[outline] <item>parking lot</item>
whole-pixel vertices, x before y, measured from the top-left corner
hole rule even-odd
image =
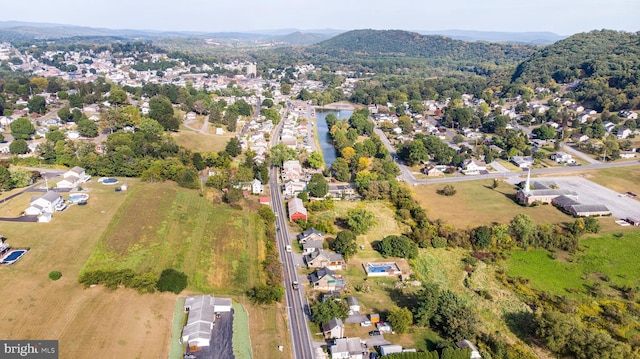
[[[203,359],[233,359],[234,357],[232,345],[232,338],[233,330],[232,326],[233,320],[233,310],[228,313],[220,313],[219,318],[216,318],[212,332],[211,345],[208,347],[202,347],[196,352],[187,353],[184,358]]]
[[[629,217],[640,218],[640,201],[629,197],[600,185],[578,176],[571,176],[569,177],[538,178],[533,181],[549,185],[554,183],[561,189],[571,190],[578,193],[578,201],[583,204],[601,204],[607,206],[612,213],[612,216],[623,219]]]

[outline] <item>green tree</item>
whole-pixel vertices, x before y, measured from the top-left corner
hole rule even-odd
[[[509,226],[509,230],[513,238],[520,242],[523,247],[527,247],[530,243],[536,233],[536,227],[535,223],[531,217],[526,214],[520,213],[515,216],[510,222]]]
[[[276,218],[276,217],[272,209],[267,205],[263,205],[258,209],[258,213],[265,223],[269,224],[273,224]]]
[[[311,153],[307,159],[307,161],[310,167],[316,169],[320,168],[323,164],[323,160],[322,155],[315,151]]]
[[[318,325],[321,325],[328,322],[334,318],[338,318],[342,320],[346,319],[348,315],[349,311],[349,307],[344,300],[327,300],[325,301],[320,301],[315,304],[311,307],[311,311],[312,321]]]
[[[16,167],[10,167],[9,170],[11,178],[11,188],[20,188],[25,187],[31,184],[32,177],[32,173],[24,168]]]
[[[28,100],[27,107],[28,108],[30,112],[35,113],[34,112],[42,115],[46,113],[46,101],[44,97],[36,95],[32,97]]]
[[[166,131],[177,131],[179,127],[179,122],[174,115],[173,107],[170,101],[167,97],[160,95],[151,98],[149,104],[150,108],[149,113],[149,117],[157,121],[161,124]]]
[[[86,119],[81,119],[77,124],[77,129],[81,136],[86,137],[92,138],[97,136],[98,134],[98,129],[97,125],[93,121]]]
[[[17,139],[13,141],[9,144],[9,149],[12,154],[25,154],[29,152],[28,144],[27,143],[24,139]]]
[[[416,321],[416,324],[423,327],[428,326],[437,309],[438,299],[440,295],[440,291],[437,285],[433,283],[425,283],[419,291],[415,295],[416,305],[413,309],[413,315]]]
[[[351,231],[347,230],[339,231],[334,241],[330,242],[330,249],[342,254],[345,260],[354,255],[357,251],[356,235]]]
[[[340,157],[333,162],[331,166],[331,173],[338,181],[343,182],[348,182],[351,178],[351,174],[349,170],[349,165],[345,159]]]
[[[409,144],[408,155],[408,160],[411,165],[416,165],[422,161],[426,161],[429,157],[427,150],[424,145],[423,141],[419,140],[414,140]]]
[[[239,140],[235,137],[231,137],[227,144],[225,148],[226,153],[231,157],[233,158],[239,155],[240,154],[242,149]]]
[[[328,182],[321,173],[314,173],[311,177],[307,185],[308,190],[311,195],[317,198],[322,198],[326,196],[328,192],[329,186]]]
[[[388,319],[394,331],[394,332],[402,334],[407,330],[409,326],[413,324],[413,316],[410,310],[404,307],[403,308],[395,307],[390,310],[388,317]]]
[[[272,147],[269,151],[269,155],[271,159],[273,164],[277,166],[282,166],[283,162],[286,161],[296,159],[297,155],[296,151],[281,143]]]
[[[0,166],[0,188],[6,190],[8,190],[12,188],[12,184],[11,175],[10,171],[4,166]]]
[[[69,107],[67,105],[59,110],[57,114],[59,119],[64,122],[65,122],[69,121],[72,117],[72,115]]]
[[[474,245],[480,248],[487,248],[491,246],[492,242],[492,232],[490,228],[486,226],[481,226],[473,229],[472,240]]]
[[[356,234],[363,234],[367,232],[372,226],[376,224],[374,214],[366,209],[359,209],[353,209],[347,212],[346,222],[350,229]]]
[[[416,258],[418,254],[418,245],[409,238],[403,235],[391,235],[386,237],[381,240],[378,246],[380,252],[384,257],[389,256],[410,259]]]
[[[171,268],[168,268],[163,270],[156,284],[157,289],[162,292],[166,292],[169,291],[178,294],[187,287],[188,281],[188,277],[184,273]]]
[[[281,285],[268,285],[260,285],[253,287],[247,291],[247,295],[253,303],[262,304],[270,304],[275,302],[279,302],[282,298],[284,294],[284,287]]]
[[[31,138],[31,137],[35,132],[35,128],[29,119],[23,117],[17,119],[11,123],[11,133],[15,139],[22,139],[26,140]]]
[[[127,95],[125,91],[121,89],[116,86],[112,86],[110,92],[108,99],[109,102],[114,105],[118,106],[123,104],[127,102]]]

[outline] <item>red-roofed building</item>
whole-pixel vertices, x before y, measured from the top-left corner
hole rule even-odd
[[[288,208],[289,218],[292,222],[299,219],[307,220],[307,211],[303,204],[302,200],[298,198],[293,198],[288,201]]]
[[[259,203],[263,205],[268,205],[270,204],[269,199],[269,197],[265,196],[260,196],[259,199]]]

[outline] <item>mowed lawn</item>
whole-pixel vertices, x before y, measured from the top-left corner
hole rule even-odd
[[[189,278],[188,289],[199,292],[210,292],[242,295],[246,290],[259,282],[261,278],[259,264],[264,255],[264,225],[257,214],[233,209],[224,205],[213,205],[195,191],[179,188],[172,182],[156,184],[149,184],[135,188],[112,220],[85,266],[84,270],[130,268],[140,272],[152,272],[158,274],[165,268],[173,268],[184,272]]]
[[[224,150],[226,145],[230,138],[234,137],[235,133],[227,133],[226,130],[224,135],[219,135],[203,134],[189,129],[182,126],[179,132],[172,133],[172,136],[178,145],[183,146],[197,152],[218,152]],[[214,128],[210,124],[209,129]]]
[[[477,180],[452,183],[458,193],[452,196],[437,195],[437,190],[444,188],[445,184],[422,185],[413,187],[416,199],[427,212],[428,218],[432,220],[440,219],[459,228],[472,228],[482,225],[489,225],[493,223],[508,223],[517,213],[524,213],[530,216],[537,223],[556,223],[571,222],[575,219],[550,205],[544,205],[536,207],[524,207],[517,204],[514,200],[516,191],[515,187],[507,183],[500,183],[496,189],[490,188],[494,180]]]
[[[113,187],[98,185],[95,181],[83,187],[89,188],[90,199],[87,206],[72,206],[62,213],[56,213],[50,223],[27,223],[1,222],[2,233],[12,247],[31,247],[30,251],[14,265],[0,267],[0,339],[59,339],[60,358],[145,358],[167,356],[175,294],[140,295],[132,290],[122,289],[111,291],[99,286],[94,288],[85,289],[77,281],[81,268],[94,249],[103,232],[130,192],[115,193]],[[33,193],[25,193],[0,206],[3,216],[14,216],[24,209]],[[48,279],[48,273],[54,269],[62,272],[62,278],[55,282]],[[127,179],[130,189],[136,188],[140,183],[134,179]]]
[[[561,255],[557,260],[547,251],[539,250],[524,252],[513,252],[506,265],[508,275],[530,279],[532,286],[537,289],[550,292],[551,294],[584,297],[588,296],[586,286],[598,282],[606,287],[619,286],[637,286],[640,281],[640,263],[637,259],[637,254],[640,250],[640,231],[626,232],[619,238],[613,235],[607,235],[600,237],[583,239],[580,244],[582,251],[565,260]]]

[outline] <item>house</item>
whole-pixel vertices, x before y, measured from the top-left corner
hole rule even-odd
[[[629,137],[632,133],[631,129],[625,128],[620,128],[617,133],[617,138],[620,139],[625,139]]]
[[[326,291],[339,291],[343,290],[346,283],[342,276],[337,274],[332,270],[326,267],[315,270],[310,276],[310,281],[312,285],[315,290]]]
[[[48,191],[43,195],[32,198],[30,205],[25,211],[25,214],[30,215],[39,215],[44,213],[48,213],[50,214],[61,208],[64,204],[62,197],[57,193],[53,191]]]
[[[351,297],[347,297],[347,303],[349,306],[349,315],[353,315],[352,314],[357,312],[359,313],[361,308],[358,300],[356,297],[350,296]]]
[[[309,268],[328,268],[332,270],[342,270],[345,264],[344,257],[340,254],[336,253],[319,249],[305,256],[304,259],[306,263]]]
[[[574,133],[571,137],[571,141],[575,143],[580,143],[589,140],[589,137],[586,135],[579,133]]]
[[[63,174],[63,180],[59,181],[56,185],[57,188],[73,188],[77,186],[81,183],[88,181],[92,177],[87,175],[84,168],[77,166],[75,166],[68,171]]]
[[[379,349],[380,349],[380,352],[381,356],[384,356],[397,353],[402,353],[403,348],[399,345],[381,345]]]
[[[533,163],[533,159],[532,157],[518,156],[512,156],[510,160],[511,162],[520,168],[529,168]]]
[[[437,168],[438,167],[432,164],[429,164],[422,169],[422,173],[427,175],[428,176],[432,177],[439,176],[443,176],[444,174],[444,172]]]
[[[620,154],[620,158],[635,158],[637,153],[633,151],[621,151]]]
[[[479,352],[476,348],[470,341],[466,339],[455,343],[457,344],[455,345],[459,347],[457,348],[470,348],[471,350],[470,359],[482,359],[482,358]]]
[[[352,197],[356,194],[356,190],[355,185],[351,184],[329,184],[328,196],[331,196],[333,199],[340,200],[344,198]]]
[[[292,160],[288,161],[284,161],[282,166],[281,173],[282,180],[285,181],[289,180],[300,181],[303,177],[303,172],[301,164],[298,160]]]
[[[617,125],[610,121],[606,121],[608,122],[604,122],[603,125],[606,131],[607,132],[611,133],[616,126]]]
[[[481,171],[486,171],[486,163],[483,162],[475,159],[466,159],[463,163],[463,167],[462,172],[466,175],[476,175],[480,174]]]
[[[325,339],[335,339],[344,337],[344,330],[345,330],[343,322],[340,318],[332,318],[328,323],[324,323],[322,326],[323,335]]]
[[[315,240],[324,241],[324,233],[315,229],[315,228],[312,227],[305,230],[298,235],[297,238],[300,243],[303,244],[308,241],[313,241]]]
[[[262,194],[264,190],[261,181],[257,179],[254,179],[252,182],[252,194]]]
[[[568,154],[564,152],[555,152],[557,153],[551,155],[550,158],[558,163],[563,164],[571,164],[575,163],[575,160],[573,159],[571,154]]]
[[[298,198],[293,198],[288,201],[288,206],[289,220],[293,222],[298,219],[307,220],[307,211],[303,204],[302,200]]]
[[[188,317],[187,324],[184,326],[182,334],[182,341],[192,347],[205,347],[210,346],[211,335],[214,324],[214,319],[215,313],[212,301],[212,297],[208,295],[200,295],[202,296],[188,297],[185,300],[184,310],[188,312]]]
[[[287,197],[294,197],[305,190],[306,188],[306,183],[300,181],[288,180],[284,183],[283,188],[283,194]]]
[[[638,119],[638,114],[632,111],[628,110],[622,110],[617,114],[622,118],[635,120]]]
[[[312,253],[323,249],[323,245],[324,241],[322,240],[308,240],[303,243],[302,242],[303,255],[307,255]]]
[[[368,358],[369,354],[369,350],[365,342],[360,339],[361,338],[342,338],[334,340],[333,344],[329,346],[329,351],[331,355],[331,359],[361,359]]]

